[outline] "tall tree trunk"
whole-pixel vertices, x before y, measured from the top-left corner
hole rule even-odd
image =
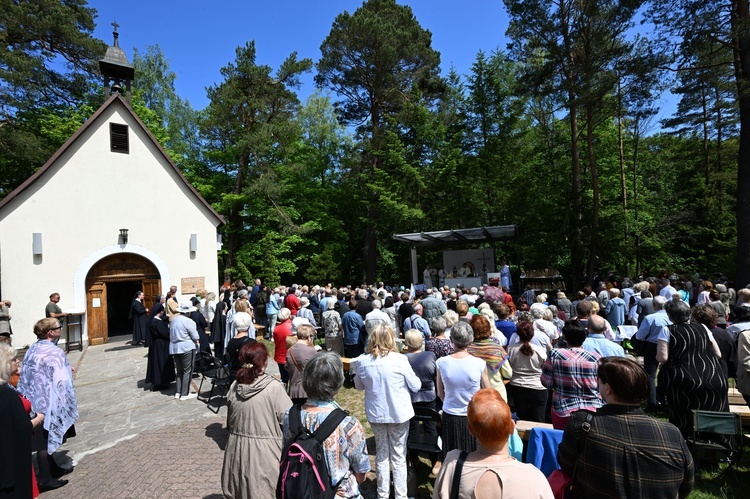
[[[716,175],[716,195],[718,206],[718,212],[722,219],[724,212],[724,187],[722,170],[723,170],[722,158],[723,136],[723,118],[721,102],[721,97],[717,82],[714,89],[716,106],[716,130],[717,130],[715,171]]]
[[[734,43],[735,47],[734,65],[738,94],[738,101],[740,113],[740,129],[737,180],[737,231],[736,282],[738,286],[744,286],[750,283],[750,87],[750,32],[747,28],[747,24],[750,20],[750,8],[748,0],[733,0],[733,9],[732,22],[735,35]]]
[[[621,200],[623,208],[624,226],[624,246],[627,247],[629,240],[629,232],[627,194],[626,175],[626,168],[624,152],[623,110],[622,101],[622,97],[620,81],[618,80],[617,88],[618,100],[617,117],[618,139],[618,150],[620,166]],[[630,274],[630,262],[627,263],[627,273]]]
[[[710,163],[710,139],[708,126],[709,120],[708,106],[706,94],[706,89],[702,87],[701,92],[702,120],[703,136],[704,169],[706,193],[710,201],[712,188],[710,184],[711,180]]]
[[[571,196],[573,207],[571,225],[573,231],[573,235],[571,249],[571,258],[573,277],[573,292],[577,291],[583,276],[583,252],[584,248],[582,234],[582,199],[580,169],[579,132],[578,125],[577,106],[575,103],[575,97],[570,90],[569,97],[571,104],[569,105],[571,136],[572,173],[571,190]]]
[[[591,231],[589,237],[589,251],[587,272],[589,281],[591,281],[596,272],[597,263],[598,243],[599,213],[600,193],[598,179],[598,172],[594,147],[594,118],[593,105],[589,104],[585,106],[587,142],[587,151],[588,161],[591,177],[593,197],[592,202],[592,212]]]
[[[566,80],[569,117],[570,121],[572,174],[571,183],[571,199],[573,207],[571,215],[571,228],[573,235],[571,242],[571,258],[573,293],[578,290],[583,276],[583,255],[584,247],[582,233],[583,214],[582,209],[582,196],[580,170],[578,111],[577,97],[573,87],[575,80],[575,56],[570,31],[569,8],[560,3],[560,9],[561,31],[565,53],[565,65],[564,74]]]
[[[371,284],[375,282],[377,266],[377,223],[379,214],[378,207],[379,200],[377,193],[373,191],[369,195],[369,205],[367,211],[367,221],[365,231],[364,251],[365,261],[365,275],[366,283]],[[370,176],[375,174],[380,167],[380,136],[379,132],[380,124],[380,109],[377,103],[373,102],[371,106],[371,116],[372,128],[371,132],[372,150],[371,167]]]
[[[230,209],[228,220],[229,229],[227,232],[226,252],[224,275],[225,281],[232,280],[231,271],[236,263],[236,257],[241,245],[241,238],[243,230],[242,221],[242,213],[244,210],[244,201],[234,201]],[[244,190],[249,160],[248,155],[243,153],[238,159],[238,169],[233,194],[240,196]]]
[[[637,196],[637,184],[638,176],[637,172],[640,132],[640,115],[636,114],[634,125],[633,158],[633,203],[634,215],[635,237],[635,276],[639,276],[641,274],[641,270],[640,237],[639,216]]]

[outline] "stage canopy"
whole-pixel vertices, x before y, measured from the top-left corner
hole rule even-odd
[[[469,244],[474,244],[486,242],[491,242],[515,238],[518,230],[518,225],[511,225],[458,229],[424,232],[400,234],[393,235],[393,239],[399,241],[407,243],[417,247],[424,248],[439,246]]]
[[[417,257],[417,247],[426,249],[443,246],[477,244],[512,239],[516,237],[518,232],[518,225],[509,225],[435,231],[399,234],[392,235],[394,240],[406,243],[411,245],[411,260],[412,282],[418,282]]]

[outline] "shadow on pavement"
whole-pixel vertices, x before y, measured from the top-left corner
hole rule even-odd
[[[210,438],[214,440],[218,447],[224,452],[228,436],[228,433],[221,423],[215,422],[210,424],[206,428],[205,435]]]

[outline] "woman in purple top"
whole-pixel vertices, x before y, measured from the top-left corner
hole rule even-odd
[[[446,337],[447,322],[444,317],[434,317],[430,322],[432,337],[428,338],[425,343],[425,350],[434,354],[437,359],[452,354],[454,351],[454,347],[450,339]]]

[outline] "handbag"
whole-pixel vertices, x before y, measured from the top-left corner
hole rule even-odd
[[[573,469],[573,473],[569,474],[560,469],[555,470],[548,478],[548,482],[553,493],[554,499],[571,499],[575,497],[573,484],[577,469],[578,460]],[[579,453],[591,428],[591,424],[593,420],[593,414],[587,411],[586,419],[581,426],[580,430],[583,431],[583,437],[579,443]]]

